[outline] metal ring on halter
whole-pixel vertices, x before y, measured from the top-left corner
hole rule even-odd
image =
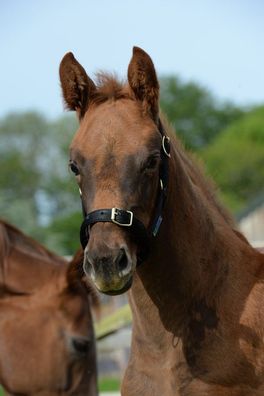
[[[166,156],[170,158],[170,138],[168,136],[164,135],[162,138],[162,146],[163,150],[166,155]]]

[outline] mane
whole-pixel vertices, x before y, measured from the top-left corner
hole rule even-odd
[[[10,251],[14,246],[30,254],[40,257],[44,259],[54,260],[57,262],[65,263],[65,260],[61,257],[50,251],[41,244],[25,234],[14,226],[10,224],[5,221],[0,219],[0,256],[1,262],[8,256]]]
[[[169,124],[165,116],[162,114],[161,116],[162,122],[168,135],[173,143],[173,147],[176,149],[177,153],[184,165],[193,184],[197,186],[200,189],[207,200],[217,211],[222,217],[228,225],[234,229],[236,226],[232,216],[226,208],[224,208],[218,199],[217,194],[217,188],[214,182],[206,175],[204,170],[204,166],[201,160],[197,158],[195,154],[186,151],[183,145],[179,139],[178,139],[174,130]],[[238,235],[241,234],[235,230]]]
[[[10,248],[10,245],[7,231],[4,222],[0,220],[0,264],[4,262],[5,258],[9,255]]]
[[[92,93],[90,98],[91,104],[98,105],[105,102],[109,100],[113,100],[115,101],[121,99],[133,99],[132,95],[127,84],[124,84],[124,82],[118,80],[116,76],[113,74],[102,72],[96,73],[96,84],[97,90]]]

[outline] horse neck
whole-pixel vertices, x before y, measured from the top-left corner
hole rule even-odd
[[[243,271],[242,255],[252,255],[252,249],[245,239],[238,232],[233,229],[233,225],[227,214],[216,202],[213,192],[201,173],[176,143],[172,148],[170,163],[170,176],[168,196],[164,212],[164,220],[158,237],[153,242],[151,258],[138,269],[131,295],[132,310],[138,315],[142,312],[148,312],[152,311],[155,318],[165,316],[162,320],[166,323],[168,316],[184,321],[184,317],[190,304],[197,303],[213,306],[217,300],[224,284],[228,277],[233,277],[235,282],[236,269]]]
[[[163,233],[158,241],[159,249],[164,252],[164,263],[169,261],[169,268],[173,275],[179,277],[179,287],[183,288],[182,293],[186,294],[186,290],[190,291],[191,296],[204,294],[208,295],[210,289],[214,295],[218,283],[222,280],[227,270],[226,266],[233,261],[234,251],[239,252],[236,248],[240,246],[242,241],[234,230],[234,226],[227,214],[216,201],[213,191],[198,168],[186,154],[180,146],[175,146],[172,154],[170,170],[170,187],[168,200],[164,215]]]

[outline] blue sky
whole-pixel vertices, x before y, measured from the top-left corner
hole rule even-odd
[[[11,111],[38,110],[49,117],[57,117],[63,113],[63,109],[58,76],[58,68],[61,59],[66,52],[72,51],[91,77],[98,69],[116,71],[121,77],[125,77],[133,45],[140,46],[151,55],[159,75],[170,74],[177,74],[185,80],[195,80],[207,87],[220,99],[228,99],[241,104],[264,103],[264,2],[260,0],[118,0],[109,1],[105,0],[47,0],[43,1],[23,0],[2,1],[0,4],[0,41],[1,45],[0,92],[0,118]]]

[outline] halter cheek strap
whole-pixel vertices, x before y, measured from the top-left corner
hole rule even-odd
[[[163,214],[163,210],[167,196],[167,192],[169,179],[169,169],[170,147],[170,139],[165,133],[162,123],[159,118],[159,132],[161,133],[162,139],[161,153],[160,154],[161,158],[160,169],[159,173],[160,185],[158,194],[156,202],[154,218],[151,228],[151,233],[153,237],[156,237],[158,233],[163,219],[162,214]]]
[[[156,237],[160,228],[162,221],[162,214],[166,199],[167,193],[169,174],[170,143],[170,139],[165,134],[163,126],[159,119],[159,131],[162,137],[161,154],[160,152],[161,159],[159,175],[160,183],[155,206],[155,211],[152,224],[148,230],[143,223],[134,216],[133,212],[117,208],[105,209],[100,209],[86,214],[83,203],[82,204],[84,219],[80,229],[80,240],[84,250],[89,240],[90,227],[97,222],[110,222],[115,224],[120,227],[125,227],[134,241],[139,246],[138,261],[138,265],[147,258],[149,250],[149,245],[151,237]],[[80,190],[81,199],[82,195]]]

